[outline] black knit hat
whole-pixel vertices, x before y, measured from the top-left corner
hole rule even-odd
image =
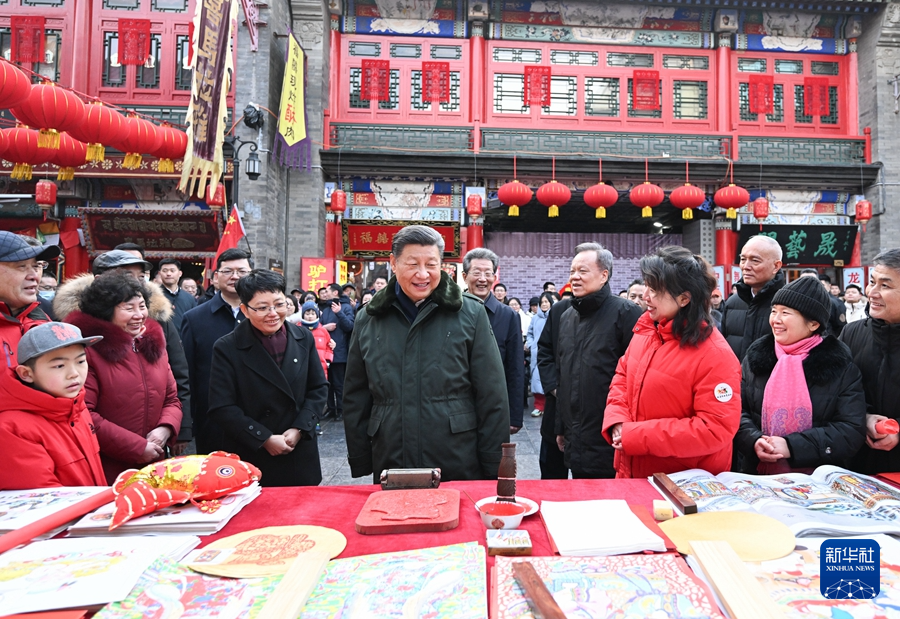
[[[792,308],[800,312],[806,319],[818,322],[821,326],[827,326],[831,310],[831,301],[821,282],[817,278],[809,277],[799,277],[776,292],[772,301],[772,305],[781,305]]]

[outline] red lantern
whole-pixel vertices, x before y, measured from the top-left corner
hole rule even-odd
[[[731,219],[736,219],[737,215],[736,210],[748,204],[750,200],[749,192],[745,189],[732,183],[730,183],[727,187],[723,187],[716,192],[714,196],[714,202],[718,207],[727,209],[726,214],[726,218]]]
[[[215,192],[212,192],[212,183],[208,184],[206,187],[205,201],[210,208],[217,211],[222,209],[225,204],[225,190],[224,183],[220,182],[216,186]]]
[[[613,187],[602,182],[588,188],[584,195],[584,202],[590,207],[595,209],[595,218],[606,218],[606,209],[614,205],[618,200],[619,196],[617,191]]]
[[[682,210],[682,218],[688,220],[693,219],[693,209],[703,204],[706,198],[705,192],[697,186],[687,183],[673,190],[669,197],[670,202],[673,206]]]
[[[537,197],[538,201],[549,209],[548,217],[558,217],[559,211],[559,207],[568,203],[571,198],[571,191],[566,185],[559,183],[555,180],[551,181],[542,185],[537,192]]]
[[[336,189],[332,192],[331,199],[331,210],[335,213],[341,214],[345,212],[347,207],[347,197],[345,192],[340,189]]]
[[[642,218],[648,218],[653,216],[652,208],[659,205],[663,201],[665,197],[664,191],[658,186],[647,181],[635,187],[630,191],[629,196],[630,201],[636,206],[642,209]]]
[[[155,124],[136,116],[128,116],[126,120],[129,130],[126,138],[111,146],[127,154],[122,166],[127,169],[136,169],[140,167],[142,162],[142,154],[155,152],[160,147],[161,139],[158,128]]]
[[[66,133],[60,134],[60,144],[59,148],[50,159],[50,162],[59,166],[57,180],[63,181],[74,179],[75,168],[85,164],[87,155],[87,145],[80,141],[73,138]]]
[[[32,180],[32,166],[42,164],[48,161],[53,151],[38,147],[39,135],[36,130],[20,126],[3,130],[7,142],[3,158],[15,164],[11,174],[11,180]]]
[[[126,118],[116,110],[106,106],[101,102],[95,102],[85,106],[85,116],[81,126],[68,132],[73,137],[87,144],[87,160],[93,162],[102,162],[105,158],[105,144],[117,144],[125,140],[128,136],[130,128]]]
[[[30,79],[19,69],[13,64],[0,58],[0,108],[9,108],[17,106],[28,98],[32,85]]]
[[[0,157],[2,157],[6,149],[7,145],[7,138],[4,132],[0,130]]]
[[[186,133],[177,129],[167,123],[158,129],[161,144],[152,154],[159,158],[158,169],[159,173],[174,173],[175,169],[173,159],[181,159],[184,157],[188,142]]]
[[[43,211],[47,211],[51,209],[56,205],[57,197],[57,187],[55,183],[49,180],[41,180],[36,183],[35,197],[35,201]]]
[[[467,213],[474,221],[483,214],[482,200],[480,195],[473,193],[468,196],[466,206]]]
[[[500,187],[498,191],[498,198],[502,204],[509,206],[508,215],[514,217],[519,215],[519,207],[524,205],[531,201],[534,192],[528,187],[517,180],[514,180]]]
[[[855,221],[858,223],[862,223],[862,231],[866,232],[866,224],[872,217],[872,205],[870,201],[864,199],[857,202],[855,209]]]
[[[753,201],[753,215],[757,220],[761,221],[767,218],[769,214],[769,203],[765,196],[760,196]]]
[[[11,110],[14,116],[32,127],[40,130],[39,147],[44,148],[55,149],[59,148],[60,132],[79,127],[84,119],[85,106],[79,97],[72,92],[49,82],[32,86],[28,98]]]

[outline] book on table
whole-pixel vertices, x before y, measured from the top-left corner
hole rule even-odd
[[[755,511],[784,523],[797,536],[835,536],[873,533],[900,534],[900,490],[875,478],[850,471],[840,467],[827,465],[818,467],[812,474],[792,473],[765,476],[726,472],[715,475],[700,469],[692,469],[668,475],[670,479],[685,491],[697,504],[699,511]]]
[[[36,489],[0,491],[0,534],[4,534],[34,523],[42,518],[52,515],[83,500],[108,490],[108,487],[101,487],[57,487]],[[43,539],[52,537],[68,526],[64,525],[44,534],[38,538]]]

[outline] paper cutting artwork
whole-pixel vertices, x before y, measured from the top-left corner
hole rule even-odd
[[[514,562],[526,560],[531,563],[563,611],[569,619],[692,618],[724,619],[707,588],[693,576],[683,560],[671,554],[658,555],[624,555],[605,557],[546,557],[516,558],[496,557],[496,582],[493,615],[496,619],[533,619],[534,615],[529,606],[520,587],[513,578],[512,566]]]
[[[488,617],[485,584],[485,549],[477,543],[471,542],[463,544],[334,560],[330,563],[305,607],[300,619],[341,619],[377,617],[381,619],[427,618],[432,619],[484,619]]]
[[[254,619],[280,580],[281,576],[244,579],[222,578],[200,574],[167,559],[159,559],[143,575],[128,597],[120,602],[110,604],[96,615],[94,619],[186,619],[190,618],[221,619]]]

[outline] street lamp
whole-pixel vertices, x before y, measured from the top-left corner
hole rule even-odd
[[[232,160],[234,173],[233,177],[232,204],[240,208],[239,201],[239,193],[241,162],[239,155],[241,149],[246,146],[250,145],[250,153],[247,160],[246,172],[249,179],[254,181],[258,179],[260,175],[260,160],[256,153],[259,149],[258,145],[252,141],[245,141],[233,135],[225,137],[225,141],[230,144],[233,150]]]

